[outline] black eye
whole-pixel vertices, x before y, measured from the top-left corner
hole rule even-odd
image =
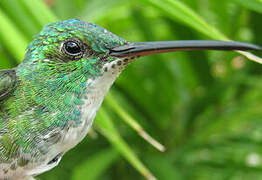
[[[65,54],[71,56],[75,58],[80,57],[82,56],[83,52],[82,53],[83,49],[81,46],[81,43],[76,41],[71,40],[66,42],[63,45],[63,50]]]

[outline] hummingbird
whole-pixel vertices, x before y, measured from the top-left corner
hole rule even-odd
[[[200,40],[170,41],[141,42],[133,43],[121,38],[105,29],[95,24],[76,19],[72,19],[48,24],[42,30],[29,45],[23,61],[16,68],[0,70],[0,180],[23,180],[32,179],[36,176],[57,166],[64,154],[75,146],[85,137],[91,126],[98,110],[106,94],[115,80],[126,66],[139,57],[158,53],[193,50],[262,50],[259,46],[247,43],[230,41]]]

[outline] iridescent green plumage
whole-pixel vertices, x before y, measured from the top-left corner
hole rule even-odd
[[[47,25],[35,38],[28,47],[24,61],[17,67],[13,69],[0,71],[0,180],[5,179],[11,180],[16,179],[26,179],[46,171],[56,166],[63,155],[81,141],[85,136],[92,124],[94,118],[108,90],[117,77],[127,64],[137,57],[151,54],[181,50],[198,50],[205,49],[228,50],[238,50],[261,49],[257,46],[250,44],[235,42],[209,41],[176,41],[132,43],[122,39],[101,27],[94,24],[73,19],[54,23]]]
[[[108,56],[109,49],[118,46],[122,45],[127,42],[121,39],[104,29],[96,25],[78,20],[68,20],[68,21],[53,23],[44,27],[44,29],[35,38],[29,46],[24,60],[16,69],[0,71],[0,77],[2,77],[0,84],[0,133],[1,137],[0,146],[0,164],[8,164],[4,169],[9,169],[12,165],[13,169],[25,166],[33,161],[42,161],[42,157],[50,151],[49,147],[58,142],[63,138],[62,130],[73,127],[73,129],[83,123],[82,105],[84,104],[84,100],[88,98],[87,87],[87,81],[96,79],[98,77],[103,75],[103,64],[116,59]],[[62,43],[67,40],[76,38],[84,43],[85,54],[77,60],[62,53],[61,48]],[[9,173],[7,172],[7,178]]]

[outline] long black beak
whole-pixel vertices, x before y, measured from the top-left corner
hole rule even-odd
[[[114,48],[110,50],[110,55],[113,56],[119,57],[142,56],[153,54],[168,52],[179,51],[184,51],[207,50],[240,50],[244,51],[249,50],[261,50],[261,47],[260,47],[256,45],[247,43],[231,41],[226,41],[204,40],[184,40],[182,41],[165,41],[145,42],[131,43],[117,47]]]

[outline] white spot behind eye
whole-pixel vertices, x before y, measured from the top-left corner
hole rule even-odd
[[[45,62],[49,62],[51,60],[47,59],[42,60]]]

